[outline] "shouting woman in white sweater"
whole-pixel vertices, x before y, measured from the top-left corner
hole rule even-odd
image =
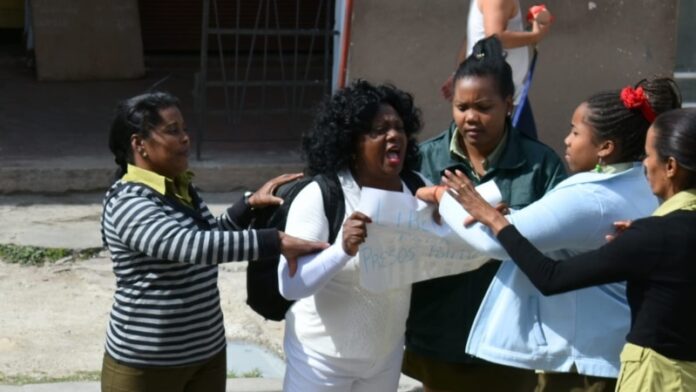
[[[284,391],[397,391],[403,351],[403,339],[410,298],[410,286],[380,294],[371,293],[359,285],[358,245],[364,241],[369,218],[355,210],[360,200],[361,188],[365,186],[399,192],[410,192],[399,176],[410,171],[417,159],[417,146],[414,136],[421,126],[420,115],[410,95],[388,85],[374,86],[364,81],[357,81],[323,103],[312,129],[303,136],[303,149],[309,174],[319,174],[334,178],[340,185],[344,198],[345,220],[333,246],[298,266],[297,273],[291,276],[287,263],[282,258],[279,267],[280,292],[287,298],[299,300],[287,312],[284,344],[287,360]],[[329,237],[330,225],[324,211],[321,187],[314,181],[300,192],[289,209],[286,231],[300,238],[326,241]]]

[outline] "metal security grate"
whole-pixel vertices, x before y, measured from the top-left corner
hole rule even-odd
[[[674,77],[681,89],[684,107],[696,107],[696,52],[694,49],[696,46],[696,29],[693,28],[693,18],[696,13],[696,0],[680,0],[679,7],[677,37],[677,50]]]
[[[290,140],[298,139],[316,101],[330,92],[331,86],[333,37],[336,33],[333,28],[334,4],[329,0],[282,1],[278,0],[234,1],[203,0],[200,69],[195,81],[195,97],[199,126],[197,134],[197,158],[201,160],[202,146],[210,142],[247,142],[253,139]]]

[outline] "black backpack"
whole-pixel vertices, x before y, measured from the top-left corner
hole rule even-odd
[[[304,187],[313,181],[317,182],[321,190],[324,207],[324,212],[328,220],[330,229],[328,242],[333,243],[343,223],[345,211],[344,195],[338,178],[335,174],[329,175],[320,174],[313,177],[305,177],[283,185],[276,190],[275,194],[284,200],[281,206],[267,208],[257,211],[251,225],[252,229],[277,227],[281,231],[285,229],[288,211],[294,199]],[[248,263],[246,277],[247,303],[254,311],[268,320],[281,321],[285,318],[285,314],[294,302],[283,297],[279,291],[278,272],[279,256],[271,259],[253,261]],[[413,194],[421,187],[426,185],[420,176],[414,172],[406,171],[400,174],[402,179]]]

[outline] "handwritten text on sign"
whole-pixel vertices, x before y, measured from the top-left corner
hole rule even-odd
[[[361,285],[371,291],[380,292],[428,279],[470,271],[478,268],[489,259],[473,250],[445,225],[439,226],[432,220],[433,206],[428,206],[411,196],[400,193],[367,188],[362,189],[361,200],[358,210],[370,216],[373,222],[368,226],[368,236],[365,243],[361,245],[359,252]]]

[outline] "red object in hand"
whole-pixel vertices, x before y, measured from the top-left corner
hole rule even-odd
[[[527,18],[528,22],[532,23],[538,16],[540,16],[539,23],[544,24],[548,23],[553,22],[554,18],[546,8],[545,4],[535,5],[530,7],[527,14]],[[545,19],[543,14],[547,14]]]

